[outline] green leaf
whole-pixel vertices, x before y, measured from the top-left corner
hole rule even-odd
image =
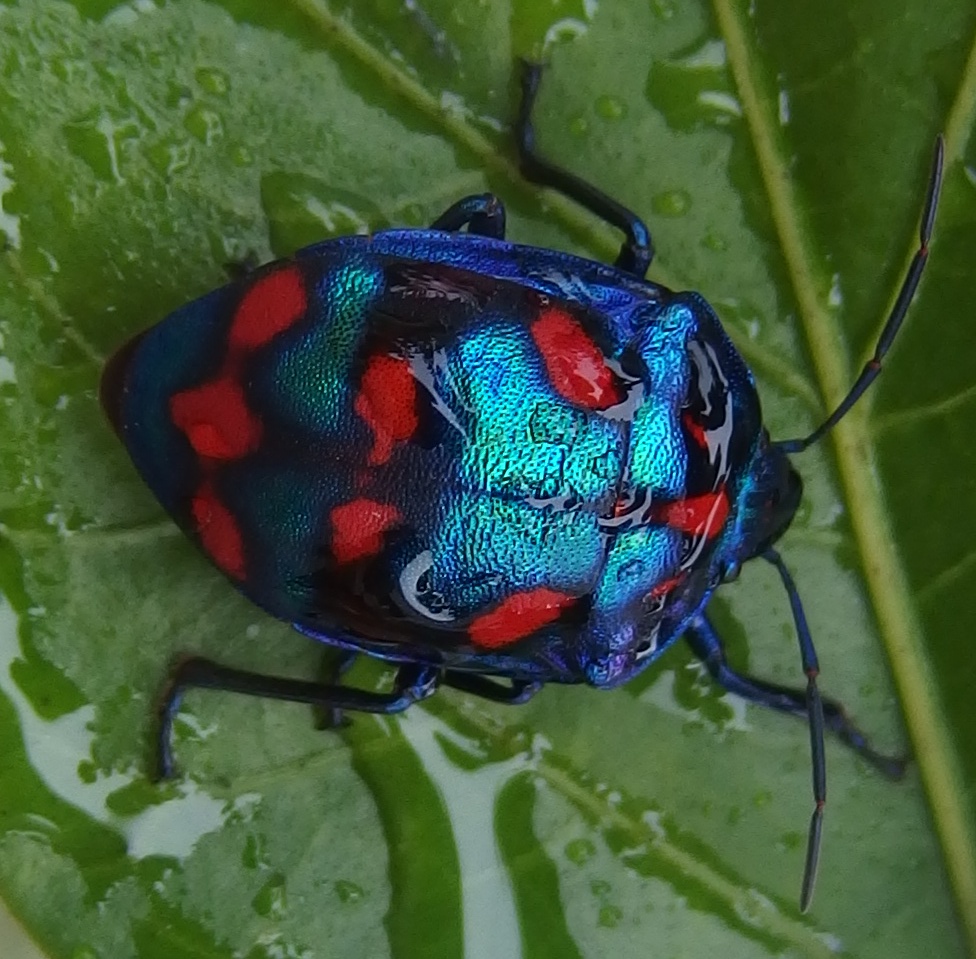
[[[0,5],[0,447],[0,895],[51,957],[296,957],[761,955],[961,956],[976,948],[976,666],[963,641],[976,630],[976,456],[966,424],[976,410],[971,252],[976,244],[976,11],[963,0],[794,2],[430,2],[327,6],[324,2],[25,0]],[[321,649],[251,607],[185,542],[142,486],[97,407],[98,370],[111,349],[176,306],[223,282],[226,262],[283,254],[321,237],[389,225],[425,225],[461,195],[492,189],[507,202],[511,238],[611,259],[620,237],[569,201],[521,182],[506,131],[516,106],[515,59],[526,54],[550,61],[536,115],[541,149],[647,217],[657,245],[654,280],[701,291],[716,307],[758,379],[771,435],[803,435],[837,402],[870,352],[912,253],[934,136],[947,132],[947,171],[930,268],[878,385],[824,445],[802,455],[805,503],[781,547],[801,589],[821,658],[823,691],[845,702],[882,748],[915,750],[907,781],[892,785],[832,741],[822,874],[812,913],[796,908],[811,790],[806,728],[721,693],[681,646],[621,691],[549,688],[522,709],[493,707],[449,691],[397,721],[359,717],[341,734],[317,732],[305,708],[214,693],[188,695],[175,731],[182,778],[159,787],[145,780],[153,701],[170,660],[183,649],[268,673],[316,676]],[[792,620],[774,571],[752,565],[713,602],[734,665],[778,682],[801,681]],[[383,671],[366,663],[350,679],[370,686]]]

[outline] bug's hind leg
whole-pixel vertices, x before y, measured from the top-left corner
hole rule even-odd
[[[184,693],[189,688],[206,688],[236,692],[253,696],[304,703],[326,710],[354,710],[373,713],[391,714],[403,711],[411,705],[431,695],[440,684],[440,670],[434,667],[412,664],[402,665],[397,672],[390,693],[380,693],[336,685],[266,675],[228,667],[204,658],[192,657],[176,661],[157,705],[157,733],[154,779],[171,778],[174,767],[171,747],[172,727]]]
[[[559,191],[624,233],[626,238],[614,264],[619,268],[643,279],[653,257],[653,246],[650,233],[645,223],[633,212],[593,185],[574,174],[540,157],[536,151],[535,136],[531,115],[538,92],[543,68],[540,64],[522,60],[521,65],[521,99],[515,127],[515,136],[519,154],[521,173],[530,181]]]
[[[431,229],[435,229],[454,232],[459,231],[466,226],[469,233],[497,239],[505,239],[506,215],[504,204],[494,194],[486,193],[466,197],[456,202],[431,224]]]
[[[729,666],[717,632],[706,617],[700,616],[686,632],[685,637],[714,680],[725,689],[761,706],[791,714],[806,721],[808,714],[806,691],[783,686],[738,673]],[[823,698],[824,726],[834,733],[850,748],[889,779],[898,780],[905,774],[906,762],[905,758],[887,756],[875,750],[850,718],[842,705],[834,700]]]

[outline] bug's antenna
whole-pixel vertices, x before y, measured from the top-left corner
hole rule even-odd
[[[914,297],[928,257],[928,250],[942,183],[944,159],[944,137],[940,134],[936,140],[932,165],[919,232],[919,245],[876,345],[874,355],[866,364],[847,395],[825,421],[806,437],[777,442],[773,444],[787,454],[798,453],[817,442],[842,419],[881,373],[882,362],[901,326]]]
[[[769,548],[761,555],[776,567],[789,597],[797,634],[803,670],[807,677],[806,698],[811,747],[812,772],[815,807],[811,817],[800,903],[801,912],[808,911],[813,896],[820,856],[824,807],[826,802],[826,769],[824,739],[824,720],[823,705],[816,679],[819,674],[819,663],[800,598],[791,574],[777,551]]]

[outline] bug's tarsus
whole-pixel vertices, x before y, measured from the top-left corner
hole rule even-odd
[[[355,710],[369,713],[390,714],[398,713],[435,692],[441,681],[441,671],[435,667],[412,663],[399,666],[390,693],[379,693],[349,687],[267,675],[229,667],[201,657],[180,658],[174,665],[159,701],[157,712],[158,726],[154,770],[156,780],[172,777],[174,768],[171,749],[172,726],[184,692],[190,688],[210,688],[266,698],[305,703],[323,709]]]
[[[649,230],[641,218],[613,198],[578,176],[540,157],[536,151],[535,136],[531,115],[541,80],[543,65],[525,60],[520,60],[521,98],[514,131],[520,159],[520,170],[527,180],[559,191],[624,233],[626,238],[615,263],[618,268],[643,278],[653,258],[653,246]]]
[[[941,189],[944,161],[944,139],[940,134],[936,141],[931,169],[919,231],[919,244],[893,306],[879,337],[873,355],[868,361],[846,396],[821,425],[806,437],[777,442],[773,444],[788,454],[801,452],[818,441],[844,417],[880,374],[883,360],[902,324],[918,286],[928,258],[929,246]]]

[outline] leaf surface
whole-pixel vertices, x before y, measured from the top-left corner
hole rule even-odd
[[[975,12],[962,0],[828,3],[498,2],[377,3],[346,10],[309,0],[277,4],[23,0],[0,8],[0,446],[0,895],[51,957],[573,957],[670,955],[960,957],[975,945],[976,666],[963,641],[976,630],[976,459],[968,427],[976,405],[972,251],[976,245]],[[927,277],[878,385],[829,442],[802,455],[805,501],[781,548],[801,589],[821,660],[823,691],[845,702],[881,747],[918,755],[904,784],[886,783],[836,743],[828,745],[829,793],[821,881],[811,915],[796,906],[811,797],[807,730],[718,691],[681,646],[621,691],[551,688],[521,709],[494,707],[448,692],[397,721],[360,717],[340,734],[317,732],[305,708],[206,692],[186,697],[175,744],[184,777],[162,787],[145,781],[151,706],[168,662],[184,649],[264,672],[315,677],[322,650],[249,606],[181,537],[137,478],[97,407],[99,367],[123,339],[224,280],[224,263],[283,255],[322,237],[393,225],[426,225],[459,196],[491,189],[507,202],[511,238],[610,260],[620,237],[566,200],[521,182],[505,132],[516,107],[515,58],[528,55],[549,61],[537,113],[540,148],[647,217],[658,252],[652,279],[705,294],[758,377],[769,433],[779,438],[807,433],[845,391],[871,349],[913,250],[934,135],[947,131],[947,178]],[[752,565],[713,602],[735,666],[781,683],[802,681],[789,606],[773,571]],[[370,686],[383,671],[362,663],[349,679]]]

